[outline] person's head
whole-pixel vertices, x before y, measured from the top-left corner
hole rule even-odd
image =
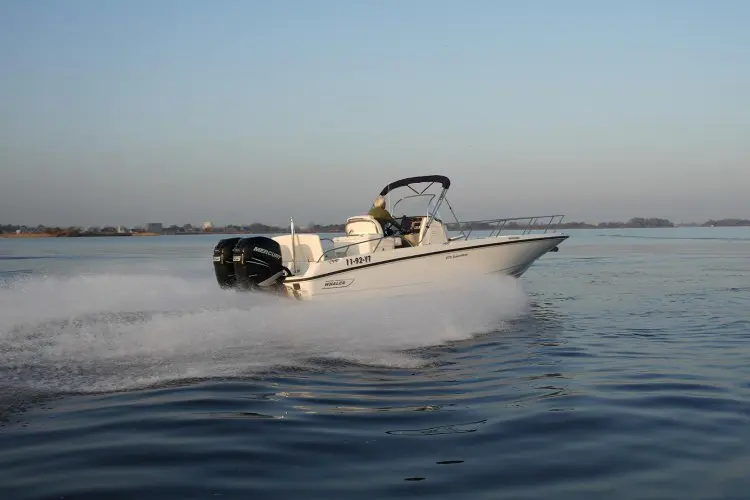
[[[386,204],[385,200],[382,196],[378,196],[375,200],[374,202],[374,206],[378,208],[384,209]]]

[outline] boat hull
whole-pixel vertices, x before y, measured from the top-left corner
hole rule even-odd
[[[284,283],[290,294],[300,299],[322,298],[348,295],[412,293],[437,284],[449,284],[453,280],[464,279],[479,275],[496,274],[519,277],[540,257],[553,250],[569,236],[565,235],[525,235],[453,241],[445,244],[403,248],[389,251],[328,260],[311,265],[304,276],[290,278]]]

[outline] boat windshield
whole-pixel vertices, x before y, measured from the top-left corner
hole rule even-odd
[[[437,197],[435,194],[408,195],[403,197],[394,197],[389,200],[386,197],[386,208],[390,211],[393,216],[397,218],[405,215],[410,216],[427,216],[435,208]]]

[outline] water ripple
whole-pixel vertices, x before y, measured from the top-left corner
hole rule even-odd
[[[216,291],[211,278],[191,278],[177,273],[50,276],[39,282],[34,275],[0,288],[0,450],[0,498],[322,498],[564,498],[744,498],[750,483],[750,350],[747,346],[750,323],[745,312],[750,296],[743,242],[694,241],[666,242],[657,239],[589,238],[543,261],[523,278],[523,291],[502,287],[470,297],[423,303],[368,304],[376,314],[364,322],[360,313],[341,309],[283,309],[272,301],[252,302]],[[666,243],[683,250],[664,254]],[[178,252],[165,245],[158,255]],[[128,255],[148,253],[130,248]],[[416,320],[409,311],[423,311]]]

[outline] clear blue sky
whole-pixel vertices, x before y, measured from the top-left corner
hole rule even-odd
[[[676,221],[750,215],[750,1],[610,1],[272,0],[3,0],[0,11],[0,222],[34,224],[134,224],[147,222],[285,223],[290,215],[300,222],[337,222],[368,209],[375,194],[391,179],[440,172],[452,178],[451,200],[462,219],[560,212],[575,220],[596,221],[660,215]]]

